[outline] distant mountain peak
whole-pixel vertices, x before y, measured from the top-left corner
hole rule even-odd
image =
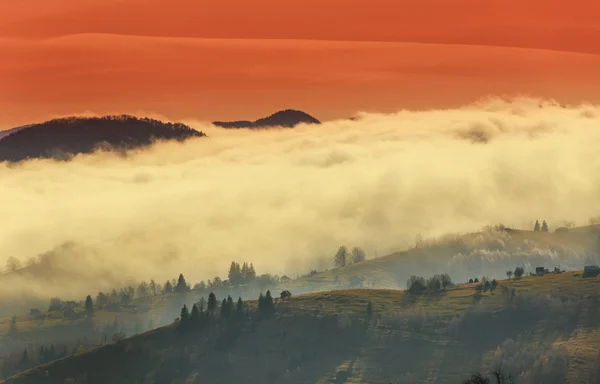
[[[226,128],[258,128],[279,127],[292,128],[299,124],[321,124],[321,122],[312,116],[302,111],[291,109],[285,109],[277,112],[267,117],[252,121],[245,120],[225,122],[219,121],[214,121],[212,124],[219,127]]]
[[[74,155],[94,152],[100,148],[106,148],[124,150],[139,148],[149,146],[157,140],[173,140],[182,141],[188,138],[206,136],[201,132],[197,131],[188,126],[181,123],[164,122],[148,118],[140,118],[128,115],[111,115],[102,117],[69,117],[54,119],[38,124],[34,124],[16,128],[0,139],[0,161],[16,162],[32,158],[44,158],[67,159]]]

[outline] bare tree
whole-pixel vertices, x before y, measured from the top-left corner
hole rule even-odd
[[[334,267],[337,268],[346,266],[347,261],[348,257],[347,258],[348,253],[347,249],[345,246],[341,246],[334,257]]]
[[[21,264],[20,260],[14,257],[15,256],[10,256],[12,257],[9,257],[6,263],[6,266],[7,270],[13,272],[22,267]]]
[[[351,262],[354,263],[358,263],[363,261],[366,260],[366,254],[364,250],[358,247],[354,247],[351,252]]]

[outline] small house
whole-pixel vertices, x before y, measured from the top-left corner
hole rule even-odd
[[[590,266],[586,266],[584,267],[583,278],[594,277],[598,276],[600,273],[600,267],[596,265],[592,265]]]
[[[544,268],[545,267],[536,267],[536,275],[539,276],[544,276],[544,275],[546,271]]]
[[[41,316],[41,311],[38,309],[33,308],[33,309],[30,310],[30,316],[33,318],[37,318]]]
[[[74,319],[78,317],[77,314],[77,312],[70,308],[63,310],[63,318],[68,319]]]
[[[363,288],[363,279],[357,276],[350,276],[348,280],[349,284],[350,287],[352,288],[356,287]]]

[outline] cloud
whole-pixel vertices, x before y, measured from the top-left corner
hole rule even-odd
[[[225,275],[231,260],[253,262],[259,272],[296,274],[328,261],[339,245],[362,246],[371,255],[409,246],[419,234],[426,237],[477,230],[485,225],[500,223],[527,228],[538,218],[558,227],[567,219],[582,224],[600,211],[600,160],[596,154],[600,143],[600,107],[590,105],[563,107],[550,101],[523,98],[511,101],[494,99],[452,110],[404,111],[389,115],[361,113],[356,121],[333,121],[321,125],[269,131],[223,130],[199,122],[185,121],[210,136],[182,143],[160,143],[147,150],[131,153],[126,158],[105,153],[77,157],[68,164],[34,160],[17,167],[0,166],[0,258],[17,257],[24,261],[70,242],[75,245],[56,249],[43,278],[23,278],[24,284],[3,284],[0,295],[17,290],[24,294],[79,296],[111,287],[118,281],[153,278],[163,281],[181,272],[191,281]]]

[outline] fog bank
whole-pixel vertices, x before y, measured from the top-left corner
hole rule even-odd
[[[164,280],[182,272],[191,282],[226,274],[231,260],[253,262],[258,271],[292,275],[313,268],[328,268],[338,246],[362,246],[371,257],[413,245],[417,235],[427,237],[478,230],[484,225],[502,223],[509,226],[530,228],[536,219],[548,221],[552,230],[567,220],[582,224],[600,212],[600,156],[600,106],[565,107],[529,98],[509,102],[495,99],[453,110],[403,111],[391,115],[361,114],[356,121],[335,121],[316,126],[299,126],[294,129],[257,131],[218,129],[204,123],[184,121],[210,136],[182,143],[160,143],[149,149],[129,154],[126,158],[107,153],[79,156],[69,163],[31,161],[16,167],[0,165],[0,263],[12,255],[23,262],[71,241],[75,245],[58,250],[35,275],[70,277],[57,279],[18,279],[0,288],[0,296],[16,292],[45,296],[95,293],[127,279]]]

